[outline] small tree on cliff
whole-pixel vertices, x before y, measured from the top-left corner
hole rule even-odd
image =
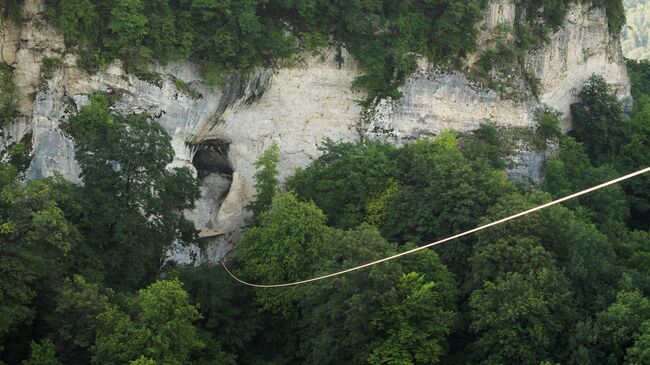
[[[592,75],[579,93],[579,102],[571,106],[571,113],[574,124],[574,131],[579,140],[585,144],[590,159],[597,165],[607,162],[611,162],[618,154],[621,147],[627,140],[628,124],[624,119],[622,105],[617,99],[615,93],[602,76]]]
[[[255,180],[254,186],[256,190],[256,200],[247,205],[247,209],[253,213],[253,224],[256,222],[260,214],[269,209],[274,196],[278,190],[279,186],[278,174],[279,150],[277,143],[275,141],[259,158],[255,164],[257,171],[254,176]]]

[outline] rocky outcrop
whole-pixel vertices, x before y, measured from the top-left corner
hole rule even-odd
[[[534,125],[533,113],[537,105],[535,101],[518,102],[501,98],[495,91],[483,88],[460,72],[440,73],[425,63],[417,72],[410,76],[400,90],[402,96],[399,100],[383,99],[370,113],[366,134],[369,138],[386,140],[396,143],[402,143],[425,136],[434,136],[446,129],[464,131],[476,129],[481,122],[492,121],[504,126],[517,127],[530,127]]]
[[[466,130],[475,129],[482,121],[489,120],[502,126],[534,127],[534,111],[542,104],[550,106],[561,113],[563,131],[570,129],[570,105],[576,102],[577,91],[592,74],[600,74],[613,86],[626,105],[631,106],[630,86],[618,37],[610,35],[604,10],[582,2],[572,2],[563,26],[550,35],[549,42],[527,56],[527,68],[538,81],[539,97],[525,100],[509,100],[473,81],[466,75],[456,71],[444,73],[423,62],[417,70],[399,90],[403,96],[398,100],[381,100],[371,112],[366,132],[368,137],[403,142],[423,136],[434,135],[445,129]],[[512,26],[515,20],[516,10],[515,2],[507,0],[494,0],[489,3],[484,21],[480,25],[479,45],[483,48],[487,47],[496,27],[500,25]],[[466,62],[471,65],[476,61],[477,55],[471,55]],[[523,80],[510,79],[511,84],[524,84]]]
[[[237,240],[246,215],[244,207],[254,196],[253,182],[254,164],[260,154],[274,142],[279,145],[281,178],[288,176],[298,167],[304,166],[319,155],[319,146],[324,140],[357,141],[368,138],[404,143],[422,136],[433,136],[445,129],[471,130],[487,119],[502,126],[534,127],[534,111],[541,102],[563,112],[565,129],[569,127],[568,108],[575,99],[576,89],[593,73],[600,73],[616,87],[622,99],[629,99],[629,84],[617,39],[609,35],[604,13],[587,5],[573,4],[564,26],[551,35],[549,44],[529,55],[529,67],[540,80],[540,97],[516,101],[507,99],[477,83],[461,72],[444,72],[423,62],[400,89],[402,96],[399,100],[380,100],[371,110],[363,110],[359,103],[366,95],[352,89],[352,82],[361,72],[352,58],[343,50],[343,63],[336,62],[334,50],[325,50],[320,54],[303,54],[289,68],[259,70],[245,78],[232,75],[224,87],[212,88],[204,85],[195,65],[183,62],[153,68],[160,76],[160,81],[153,83],[125,73],[118,62],[92,76],[77,68],[74,50],[66,50],[62,37],[44,21],[42,0],[28,0],[24,9],[25,23],[19,27],[3,20],[0,26],[0,53],[3,61],[13,66],[16,83],[22,94],[20,109],[24,116],[2,132],[0,145],[6,145],[32,131],[33,161],[27,172],[29,178],[53,175],[56,171],[72,181],[78,181],[79,168],[74,159],[73,142],[58,128],[70,115],[88,102],[89,93],[101,91],[114,95],[116,111],[127,113],[149,113],[171,136],[176,157],[171,166],[191,166],[202,181],[202,196],[195,209],[185,212],[197,225],[205,242],[202,248],[179,249],[173,256],[180,260],[215,260],[224,255]],[[493,29],[503,23],[512,24],[517,12],[512,0],[495,0],[490,2],[482,28],[481,39],[488,39]],[[522,157],[515,161],[514,173],[535,178],[545,158],[523,148]],[[60,58],[61,66],[46,76],[40,71],[43,57]],[[182,80],[193,92],[177,89],[177,79]]]
[[[539,80],[540,92],[539,101],[552,107],[563,114],[563,129],[567,131],[570,127],[570,118],[569,109],[571,104],[576,102],[576,95],[578,90],[592,74],[598,74],[604,77],[615,89],[619,97],[630,111],[632,101],[630,93],[630,84],[627,73],[618,35],[614,36],[609,33],[607,18],[603,8],[594,8],[587,2],[572,2],[562,28],[551,34],[549,43],[532,53],[529,60],[529,66]]]

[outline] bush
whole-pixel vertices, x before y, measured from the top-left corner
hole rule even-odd
[[[606,82],[602,76],[592,75],[578,94],[579,102],[570,106],[574,131],[578,139],[584,143],[588,154],[591,160],[598,164],[614,160],[618,155],[623,144],[628,140],[629,124],[624,118],[622,106],[611,87]]]
[[[557,139],[562,135],[559,121],[560,113],[548,107],[545,107],[537,111],[536,116],[537,127],[535,131],[536,138],[534,142],[536,146],[541,149],[545,148],[549,139]]]
[[[13,80],[13,69],[8,65],[0,61],[0,128],[13,122],[20,114],[17,108],[18,98],[18,92]]]

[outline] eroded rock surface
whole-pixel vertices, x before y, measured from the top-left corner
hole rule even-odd
[[[471,130],[487,119],[501,126],[534,127],[534,109],[542,102],[562,112],[564,130],[569,128],[569,105],[575,101],[576,89],[593,73],[600,73],[616,88],[621,100],[629,100],[629,84],[618,40],[609,34],[604,12],[584,4],[573,4],[562,27],[550,36],[550,43],[528,55],[528,66],[540,80],[540,96],[517,101],[509,100],[473,81],[461,72],[443,72],[423,62],[400,89],[403,96],[398,100],[379,100],[371,110],[363,110],[358,102],[366,96],[352,89],[352,82],[361,73],[352,57],[343,50],[343,63],[336,62],[334,49],[325,50],[320,54],[304,54],[289,68],[258,70],[246,78],[232,75],[224,87],[211,88],[204,85],[195,64],[183,62],[153,68],[160,76],[160,82],[152,83],[125,73],[118,62],[92,76],[77,67],[74,50],[66,50],[62,36],[43,20],[43,0],[28,0],[24,10],[25,22],[19,27],[2,18],[0,25],[0,57],[14,68],[15,81],[21,94],[19,107],[24,116],[5,128],[0,135],[0,147],[5,146],[32,132],[33,158],[26,177],[50,176],[57,172],[78,183],[79,165],[74,161],[74,142],[61,131],[60,126],[70,115],[89,102],[88,94],[99,91],[113,94],[115,111],[126,113],[149,113],[171,136],[176,158],[170,166],[190,166],[202,179],[202,196],[195,209],[185,213],[195,222],[205,241],[201,248],[184,249],[174,253],[178,260],[217,260],[231,249],[247,216],[244,206],[254,197],[253,183],[254,163],[262,152],[275,142],[279,145],[281,180],[320,155],[319,146],[326,138],[338,141],[357,141],[368,138],[404,143],[423,136],[433,136],[445,129]],[[479,41],[488,39],[498,25],[514,23],[516,8],[513,0],[492,0],[488,6]],[[522,154],[513,171],[537,180],[545,158],[522,148]],[[47,76],[40,70],[43,57],[60,58],[62,65]],[[176,78],[182,81],[195,91],[190,95],[176,88]],[[469,56],[468,65],[476,60],[476,56]]]
[[[607,22],[607,18],[603,9],[593,7],[587,2],[573,2],[569,8],[563,27],[551,35],[549,43],[540,49],[535,51],[531,55],[529,63],[539,81],[540,91],[539,101],[552,107],[563,114],[563,130],[570,130],[570,118],[569,109],[571,104],[576,102],[579,89],[591,75],[596,74],[603,76],[608,83],[613,85],[619,97],[625,104],[627,108],[631,109],[630,83],[628,77],[618,35],[614,36],[610,35]]]

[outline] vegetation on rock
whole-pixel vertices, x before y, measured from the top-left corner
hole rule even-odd
[[[25,181],[20,179],[29,147],[16,144],[7,161],[0,163],[0,362],[7,364],[367,364],[561,363],[647,364],[650,349],[650,177],[644,176],[443,245],[344,275],[291,288],[253,289],[232,280],[219,265],[176,266],[165,259],[172,246],[197,242],[196,230],[180,211],[192,207],[199,194],[197,182],[188,169],[167,169],[174,155],[167,132],[145,115],[120,115],[112,112],[107,97],[98,94],[67,121],[64,129],[74,140],[83,184],[75,185],[58,177]],[[274,144],[258,159],[256,179],[257,200],[248,206],[252,215],[228,265],[239,277],[258,283],[278,283],[310,278],[382,258],[521,211],[650,164],[650,63],[629,61],[635,105],[628,119],[610,86],[596,76],[578,87],[578,102],[572,108],[575,129],[569,137],[559,133],[557,112],[544,108],[537,114],[538,127],[526,135],[538,151],[557,141],[557,152],[547,161],[540,185],[513,183],[505,173],[513,141],[489,122],[468,133],[445,132],[398,147],[375,141],[323,144],[323,154],[282,184],[278,178],[279,148]],[[312,47],[330,38],[351,47],[372,76],[373,90],[390,96],[387,86],[409,69],[413,50],[445,63],[464,54],[473,35],[455,33],[458,25],[474,23],[482,3],[457,1],[391,2],[260,1],[60,0],[49,4],[70,43],[72,38],[92,62],[121,57],[138,73],[153,58],[197,57],[211,70],[245,69],[288,54],[297,46],[285,30],[299,31]],[[544,5],[542,17],[549,25],[560,24],[566,4],[561,0],[529,2],[532,10]],[[615,14],[617,1],[603,1],[601,5]]]
[[[626,17],[626,24],[623,28],[621,45],[624,53],[627,58],[639,60],[646,59],[650,59],[650,18],[647,17],[650,12],[650,2],[646,0],[625,0],[624,2]]]
[[[377,97],[399,97],[398,87],[415,68],[419,56],[445,68],[460,66],[463,58],[476,50],[477,24],[482,19],[487,0],[434,0],[421,2],[384,0],[342,2],[321,0],[299,1],[269,1],[253,0],[223,1],[185,0],[181,1],[159,0],[47,0],[50,18],[63,31],[67,44],[79,47],[81,65],[92,71],[105,66],[111,59],[122,59],[128,71],[146,76],[148,64],[152,61],[165,62],[182,59],[190,59],[202,65],[206,80],[212,85],[223,81],[226,74],[232,72],[246,73],[259,66],[272,66],[304,49],[309,50],[329,45],[338,49],[340,62],[341,47],[345,47],[356,59],[365,73],[356,79],[354,85],[368,91],[368,102]],[[547,33],[562,24],[570,0],[528,0],[517,4],[524,15],[510,32],[517,38],[513,44],[499,43],[495,50],[486,52],[482,58],[483,69],[495,67],[507,73],[513,64],[522,64],[521,55],[544,40]],[[594,6],[606,8],[611,33],[618,33],[625,20],[621,0],[595,0]]]
[[[18,92],[13,80],[13,70],[10,66],[3,62],[0,62],[0,127],[6,126],[12,123],[19,115],[17,108],[18,96]]]

